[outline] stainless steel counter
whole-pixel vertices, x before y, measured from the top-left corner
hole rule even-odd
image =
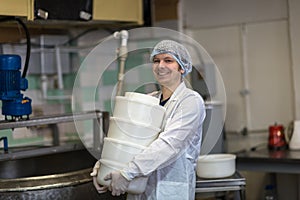
[[[275,151],[270,150],[266,147],[257,150],[251,151],[242,152],[237,154],[237,169],[243,171],[248,171],[246,170],[255,171],[271,172],[278,173],[293,173],[300,174],[300,151],[285,150]]]
[[[271,184],[275,185],[278,195],[278,199],[287,199],[294,200],[299,199],[300,195],[300,151],[288,150],[269,150],[266,143],[267,139],[267,133],[260,135],[256,134],[249,136],[230,138],[234,142],[243,146],[237,153],[236,164],[237,170],[242,171],[263,172],[268,174],[268,180]],[[255,184],[255,180],[252,179],[252,184]],[[251,141],[248,139],[254,139],[255,139]],[[237,141],[242,141],[238,143]],[[251,180],[249,186],[251,185]]]
[[[228,152],[233,153],[237,155],[236,162],[237,166],[237,170],[242,171],[272,172],[277,173],[295,173],[300,174],[300,151],[284,150],[268,150],[268,132],[261,132],[259,133],[253,133],[246,135],[231,134],[227,134],[227,140]]]

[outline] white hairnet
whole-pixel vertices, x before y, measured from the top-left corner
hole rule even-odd
[[[185,47],[177,42],[170,40],[163,40],[158,43],[157,43],[152,52],[150,58],[151,61],[153,61],[153,57],[156,55],[161,54],[171,54],[181,67],[184,71],[183,75],[181,76],[185,76],[192,71],[192,62],[191,57],[189,53]]]

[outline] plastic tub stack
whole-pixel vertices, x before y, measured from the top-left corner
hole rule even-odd
[[[159,99],[155,97],[144,94],[133,92],[126,92],[124,96],[116,96],[113,115],[110,119],[110,123],[107,137],[105,137],[100,161],[101,165],[98,174],[97,180],[99,184],[108,186],[111,180],[105,181],[104,178],[106,175],[113,171],[122,169],[131,161],[136,154],[140,153],[157,138],[161,128],[163,119],[165,112],[165,108],[159,105]],[[128,192],[137,194],[144,192],[147,182],[147,177],[141,177],[133,180],[129,185]]]

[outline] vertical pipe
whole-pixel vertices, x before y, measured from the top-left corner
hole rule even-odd
[[[102,125],[104,136],[106,137],[108,133],[109,127],[110,113],[108,112],[103,111],[102,114],[102,121],[103,125]]]
[[[45,100],[47,96],[47,91],[48,83],[47,76],[45,72],[45,57],[44,53],[45,55],[44,42],[44,37],[45,36],[41,35],[40,42],[41,48],[40,46],[40,50],[41,54],[40,52],[41,66],[41,80],[42,84],[41,82],[42,96]]]
[[[40,47],[41,45],[40,50],[41,54],[40,52],[41,66],[41,73],[42,75],[45,74],[45,53],[44,44],[45,46],[44,41],[44,37],[42,34],[40,40]]]
[[[58,85],[59,89],[63,90],[62,89],[64,88],[63,83],[62,69],[61,58],[60,49],[57,45],[55,48],[56,59],[57,71],[58,81]]]
[[[104,112],[96,111],[96,119],[93,119],[93,145],[94,149],[97,153],[97,155],[101,155],[102,151],[102,148],[104,144],[104,138],[107,136],[109,124],[109,112]],[[99,159],[101,158],[96,158]]]
[[[117,91],[116,95],[119,96],[122,94],[122,91],[124,79],[125,63],[126,57],[124,60],[124,57],[121,57],[119,63],[119,69],[118,80]]]
[[[178,21],[177,19],[178,30],[179,32],[184,33],[183,26],[184,26],[183,22],[183,18],[184,2],[180,0],[179,0],[177,6]]]
[[[119,38],[121,39],[121,43],[118,54],[119,58],[119,69],[118,80],[117,91],[116,95],[119,96],[121,95],[123,86],[124,76],[125,66],[125,62],[127,58],[127,45],[128,35],[128,31],[124,30],[120,31],[122,32],[116,32],[114,33],[114,37],[118,39]]]
[[[102,131],[100,127],[102,125],[101,121],[99,117],[95,118],[97,119],[93,119],[93,147],[95,152],[100,152],[99,154],[100,155],[101,155],[101,151],[102,147],[101,149],[102,145],[101,143],[102,141],[102,136],[101,138],[102,134],[103,136]]]
[[[48,84],[47,75],[43,74],[41,74],[41,84],[42,96],[45,100],[47,97],[47,90]]]
[[[243,72],[244,88],[241,92],[241,95],[244,97],[245,107],[246,126],[248,130],[250,129],[251,131],[252,127],[251,114],[250,98],[249,94],[250,90],[249,89],[248,70],[248,61],[247,42],[247,28],[245,24],[244,23],[241,27],[242,51],[242,66]]]
[[[49,124],[49,126],[52,131],[53,142],[53,146],[59,146],[60,144],[59,132],[58,125],[56,124]]]
[[[3,145],[5,154],[6,153],[8,153],[8,141],[6,135],[5,137],[1,137],[0,140],[0,141],[3,140]]]

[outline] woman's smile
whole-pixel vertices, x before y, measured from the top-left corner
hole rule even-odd
[[[170,74],[170,70],[165,69],[161,70],[163,69],[158,69],[156,73],[157,73],[158,76],[165,76]]]

